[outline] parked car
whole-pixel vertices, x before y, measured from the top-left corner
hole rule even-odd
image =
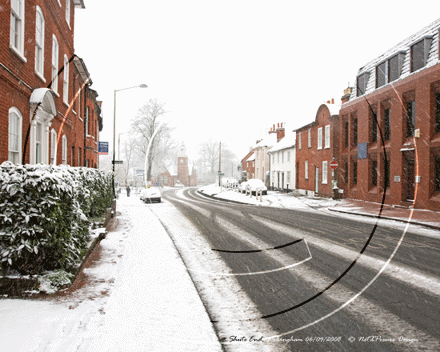
[[[238,186],[238,189],[240,193],[244,193],[246,190],[246,186],[247,188],[248,182],[246,181],[241,182]]]
[[[146,203],[159,202],[161,202],[161,193],[158,187],[149,187],[144,189],[143,189],[140,194],[140,199]]]
[[[255,195],[257,191],[259,191],[261,190],[263,195],[267,195],[267,188],[263,181],[259,179],[251,179],[247,181],[247,190],[251,192]]]

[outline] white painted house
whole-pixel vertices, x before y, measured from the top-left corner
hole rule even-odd
[[[295,170],[296,159],[295,142],[296,137],[294,133],[286,133],[285,137],[282,139],[271,148],[268,153],[270,157],[270,186],[274,189],[284,190],[291,189],[295,189],[296,185]]]

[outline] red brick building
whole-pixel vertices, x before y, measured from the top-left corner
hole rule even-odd
[[[352,91],[349,101],[344,103],[339,114],[340,144],[339,171],[339,187],[343,190],[345,197],[376,202],[381,202],[386,189],[385,203],[429,209],[440,210],[440,77],[439,42],[440,20],[438,20],[389,50],[360,69],[356,78],[356,86]]]
[[[246,177],[246,179],[250,179],[254,178],[255,174],[255,158],[254,149],[252,148],[248,153],[241,161],[242,170],[242,174],[245,173]]]
[[[89,88],[92,83],[85,64],[74,52],[74,24],[75,10],[85,8],[83,0],[8,0],[0,8],[0,96],[0,163],[7,160],[17,163],[69,164],[76,166],[97,166],[97,153],[98,131],[102,126],[99,104],[96,100],[97,94]]]
[[[303,191],[308,194],[313,194],[327,196],[333,196],[332,183],[332,171],[330,167],[330,162],[338,159],[339,149],[339,110],[341,106],[336,104],[332,101],[322,105],[319,107],[315,117],[315,121],[296,130],[296,188]]]

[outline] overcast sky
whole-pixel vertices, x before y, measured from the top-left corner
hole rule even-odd
[[[353,84],[358,70],[368,62],[440,17],[440,0],[409,2],[376,0],[362,1],[224,0],[220,1],[202,0],[85,0],[86,9],[76,11],[75,44],[76,55],[84,59],[93,80],[93,86],[103,103],[104,129],[99,138],[112,144],[113,132],[113,91],[145,83],[148,89],[132,89],[117,93],[117,135],[128,130],[131,119],[150,98],[166,103],[167,119],[176,127],[174,138],[186,144],[190,158],[195,159],[197,145],[210,138],[228,145],[239,159],[243,158],[258,137],[275,123],[284,122],[290,131],[314,120],[319,105],[333,98],[339,104],[344,89]],[[121,135],[121,141],[128,135]]]

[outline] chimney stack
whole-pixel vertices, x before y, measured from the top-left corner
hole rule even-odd
[[[350,99],[350,98],[352,91],[352,87],[349,87],[344,90],[344,94],[341,98],[341,103],[343,104],[349,101]]]
[[[281,127],[280,128],[280,123],[278,123],[278,127],[276,131],[277,135],[277,143],[282,139],[284,138],[285,134],[285,132],[284,123],[281,123]]]

